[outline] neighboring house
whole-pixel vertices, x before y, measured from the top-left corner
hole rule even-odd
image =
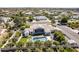
[[[0,21],[5,23],[9,21],[10,19],[10,17],[0,17]]]
[[[2,35],[8,30],[5,29],[0,29],[0,35]]]
[[[53,16],[55,20],[58,20],[59,18],[59,16]]]
[[[78,19],[79,17],[79,15],[74,15],[70,17],[73,19]]]
[[[28,16],[32,15],[32,12],[27,12],[24,14]]]
[[[31,30],[26,28],[23,32],[22,35],[25,37],[29,36],[30,32],[29,30]]]
[[[62,16],[63,15],[68,16],[69,14],[68,13],[63,11],[60,15]]]
[[[47,17],[45,16],[36,16],[33,18],[37,21],[47,20]]]
[[[70,45],[74,45],[77,44],[74,40],[68,40],[68,42]]]
[[[0,29],[0,44],[2,44],[2,42],[6,41],[9,36],[9,32],[8,34],[7,29]]]
[[[79,17],[79,13],[75,12],[77,13],[72,13],[74,14],[70,17],[73,19],[78,19]]]

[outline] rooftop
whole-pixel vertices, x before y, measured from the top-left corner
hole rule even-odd
[[[72,44],[75,43],[77,43],[73,40],[68,40],[68,43]]]
[[[7,29],[0,29],[0,35],[4,33],[6,30]]]
[[[41,28],[45,29],[46,32],[48,32],[54,29],[53,28],[51,25],[45,24],[33,24],[31,27],[32,30],[39,28]]]
[[[46,20],[48,18],[45,16],[35,16],[35,19],[42,20]]]
[[[5,22],[9,21],[10,17],[0,17],[0,20]]]

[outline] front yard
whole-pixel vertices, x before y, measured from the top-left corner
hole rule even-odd
[[[29,42],[29,41],[31,38],[31,36],[27,36],[29,37],[22,37],[18,43],[23,43],[24,44],[28,42]]]

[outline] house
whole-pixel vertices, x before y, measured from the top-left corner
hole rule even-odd
[[[73,40],[68,40],[68,43],[71,45],[77,45],[77,43]]]
[[[74,15],[70,17],[73,19],[78,19],[79,17],[79,15]]]
[[[44,28],[39,27],[39,28],[34,29],[32,33],[32,35],[34,35],[45,34]]]
[[[73,13],[73,14],[70,18],[74,19],[78,19],[79,17],[79,13]]]
[[[0,17],[0,21],[5,23],[9,21],[10,19],[10,17]]]
[[[23,31],[22,35],[25,37],[29,36],[30,32],[30,30],[31,29],[27,28]]]
[[[4,33],[4,32],[8,31],[5,29],[0,29],[0,35],[3,35]]]
[[[47,17],[45,16],[36,16],[33,18],[37,21],[47,20]]]
[[[32,12],[26,12],[25,15],[27,16],[31,16],[32,14]]]
[[[53,29],[54,28],[50,25],[46,24],[33,24],[31,27],[31,31],[34,36],[36,34],[37,35],[41,34],[46,35],[50,35],[50,34]]]
[[[28,36],[29,34],[34,35],[50,35],[51,31],[54,30],[52,26],[47,24],[32,24],[30,28],[26,28],[23,32],[23,36]]]

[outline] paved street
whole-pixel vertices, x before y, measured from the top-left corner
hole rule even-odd
[[[61,25],[62,26],[56,25],[57,27],[61,29],[61,30],[68,38],[76,41],[77,43],[78,45],[79,43],[79,35],[72,31],[71,30],[69,27]]]

